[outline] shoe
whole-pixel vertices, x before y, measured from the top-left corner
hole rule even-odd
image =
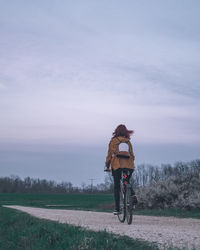
[[[114,210],[113,214],[116,215],[120,214],[120,211],[118,210]]]
[[[134,204],[135,206],[138,202],[136,195],[132,195],[133,206]]]

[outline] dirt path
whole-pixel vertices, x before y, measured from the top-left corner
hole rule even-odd
[[[116,217],[110,213],[97,212],[85,211],[65,210],[55,209],[47,209],[30,207],[16,206],[5,206],[12,208],[17,209],[39,218],[47,219],[80,226],[93,230],[97,231],[106,229],[105,230],[116,234],[125,235],[135,239],[137,238],[146,240],[152,242],[156,242],[161,244],[161,248],[169,246],[176,246],[181,248],[186,247],[186,249],[191,249],[195,246],[195,249],[200,249],[200,220],[196,219],[182,219],[171,217],[140,216],[133,216],[133,225],[127,225],[127,223],[120,223]]]

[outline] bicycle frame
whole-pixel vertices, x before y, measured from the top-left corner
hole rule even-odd
[[[118,216],[119,221],[122,222],[124,222],[126,218],[127,219],[127,223],[130,224],[132,223],[132,213],[133,205],[131,195],[131,184],[129,184],[128,178],[130,174],[128,170],[123,170],[120,182],[120,213]]]

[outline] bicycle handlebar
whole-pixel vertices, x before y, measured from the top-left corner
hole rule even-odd
[[[111,172],[111,169],[109,168],[105,169],[104,168],[104,172]]]

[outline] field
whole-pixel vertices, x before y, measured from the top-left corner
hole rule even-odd
[[[73,209],[100,211],[112,212],[114,205],[113,194],[14,194],[0,193],[0,205],[19,205],[39,207],[48,208]],[[198,209],[187,211],[178,209],[160,210],[155,209],[151,210],[140,210],[133,212],[138,215],[163,216],[172,216],[186,218],[200,218],[200,210]]]
[[[99,195],[93,194],[10,194],[2,193],[4,194],[0,194],[0,205],[18,205],[31,206],[49,208],[79,209],[88,210],[94,210],[105,211],[105,210],[104,206],[108,205],[108,207],[112,208],[113,202],[113,195],[109,194],[97,194]]]

